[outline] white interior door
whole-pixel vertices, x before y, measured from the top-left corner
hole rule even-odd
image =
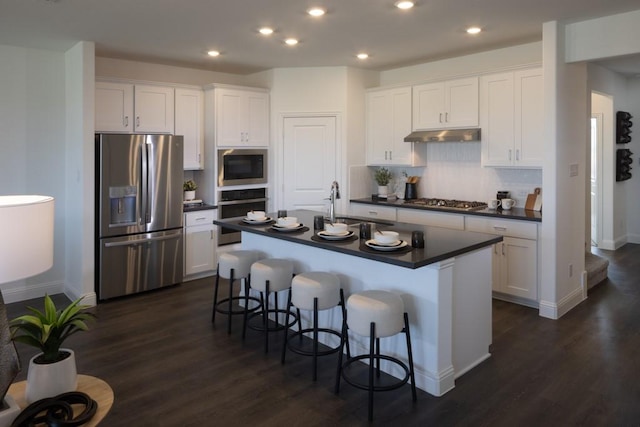
[[[283,203],[285,209],[307,209],[324,211],[330,191],[331,185],[337,176],[337,162],[336,157],[337,151],[336,116],[323,116],[319,117],[284,117],[283,166]]]

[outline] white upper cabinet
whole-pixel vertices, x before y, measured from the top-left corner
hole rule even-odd
[[[478,82],[478,77],[467,78],[419,85],[413,86],[413,130],[423,130],[451,128],[477,127],[479,123]]]
[[[161,133],[174,134],[174,87],[143,85],[135,85],[134,90],[134,108],[135,116],[134,131],[138,133]]]
[[[396,165],[419,166],[421,161],[415,154],[413,143],[404,142],[404,138],[411,132],[411,106],[412,92],[410,87],[381,90],[369,91],[366,96],[366,126],[366,153],[368,165]]]
[[[542,167],[543,163],[544,114],[543,77],[542,68],[518,71],[514,72],[515,84],[515,145],[520,151],[519,166]]]
[[[173,87],[149,85],[135,85],[131,83],[109,82],[95,82],[95,131],[100,132],[148,133],[163,133],[172,134],[174,130],[174,91]]]
[[[542,167],[543,156],[542,143],[544,125],[543,110],[543,82],[541,69],[533,69],[482,76],[481,81],[481,116],[482,138],[482,166],[503,167]]]
[[[95,129],[99,132],[115,132],[132,133],[134,120],[133,111],[134,99],[133,84],[128,84],[96,81],[95,86]]]
[[[175,134],[184,136],[184,170],[203,169],[203,151],[204,147],[203,124],[203,91],[196,89],[175,88]]]
[[[269,96],[266,91],[220,88],[215,88],[215,124],[216,144],[220,147],[269,147]]]

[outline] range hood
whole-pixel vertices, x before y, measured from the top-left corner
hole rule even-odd
[[[404,142],[463,142],[480,141],[481,133],[481,128],[468,128],[466,129],[448,129],[424,131],[415,131],[404,138]]]

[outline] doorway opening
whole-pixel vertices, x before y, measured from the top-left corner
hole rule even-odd
[[[590,198],[591,214],[590,216],[591,230],[591,246],[599,247],[602,237],[601,229],[602,214],[601,210],[602,204],[601,200],[602,174],[602,149],[603,117],[603,113],[592,113],[590,130],[591,138]]]

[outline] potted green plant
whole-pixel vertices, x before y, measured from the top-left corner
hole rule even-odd
[[[197,184],[192,180],[188,180],[183,183],[184,199],[185,201],[194,200],[195,198],[195,191],[197,188]]]
[[[32,314],[23,315],[13,319],[10,323],[13,340],[40,349],[40,353],[31,358],[28,370],[26,390],[26,398],[28,403],[47,397],[51,397],[66,392],[75,390],[77,383],[77,375],[74,351],[61,347],[66,339],[78,332],[88,330],[87,322],[95,318],[95,314],[86,310],[90,307],[79,304],[82,298],[77,299],[63,309],[57,309],[54,302],[49,296],[45,294],[43,311],[31,307],[27,307]]]
[[[374,178],[378,186],[378,196],[386,196],[388,193],[388,186],[393,176],[390,170],[384,167],[380,167],[375,171]]]

